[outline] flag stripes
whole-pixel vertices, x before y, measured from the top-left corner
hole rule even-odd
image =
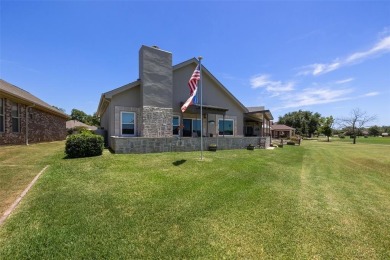
[[[181,111],[184,113],[188,107],[190,105],[193,103],[193,99],[196,98],[197,88],[197,84],[200,79],[200,66],[198,65],[194,71],[188,83],[188,85],[190,89],[190,96],[181,108]]]

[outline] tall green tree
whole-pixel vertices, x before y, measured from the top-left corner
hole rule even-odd
[[[332,116],[328,116],[330,117],[326,117],[322,118],[321,123],[320,132],[327,136],[327,140],[329,143],[329,138],[332,134],[333,129],[332,129],[334,122],[334,120]]]
[[[71,116],[70,114],[72,120],[76,120],[82,122],[82,123],[86,123],[88,118],[88,115],[84,112],[80,110],[76,109],[72,109],[71,114]]]
[[[381,128],[379,126],[375,125],[373,126],[372,126],[368,128],[368,132],[370,136],[379,136],[381,133]]]
[[[100,118],[98,117],[96,111],[93,115],[89,115],[82,111],[77,109],[72,109],[71,114],[71,116],[70,114],[72,120],[76,120],[91,126],[100,126]]]
[[[308,136],[310,137],[318,130],[320,126],[320,122],[321,116],[319,113],[314,113],[310,111],[306,111],[298,110],[300,111],[296,111],[288,113],[283,116],[278,117],[278,123],[280,124],[284,124],[291,127],[296,129],[296,133],[303,136]]]

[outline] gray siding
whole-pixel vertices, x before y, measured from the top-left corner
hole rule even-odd
[[[165,108],[172,108],[172,54],[168,52],[158,49],[152,47],[142,46],[139,53],[140,70],[139,70],[141,82],[141,92],[142,106]]]
[[[203,79],[202,85],[203,93],[203,104],[226,108],[230,109],[226,113],[226,118],[235,118],[235,135],[242,136],[243,134],[243,113],[245,112],[239,104],[232,98],[212,79],[205,73],[202,73]],[[180,103],[186,101],[189,96],[188,82],[196,66],[194,63],[190,66],[186,66],[174,71],[173,76],[173,113],[181,113],[180,107]],[[210,115],[209,119],[217,120],[213,127],[218,127],[218,121],[215,115]],[[188,118],[195,117],[195,115],[184,114],[184,118]],[[216,128],[213,132],[210,125],[208,125],[209,133],[216,132]]]

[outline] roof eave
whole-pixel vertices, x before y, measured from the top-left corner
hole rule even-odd
[[[1,91],[6,98],[9,97],[13,99],[18,101],[18,103],[20,103],[24,104],[28,106],[32,106],[41,110],[55,115],[69,120],[70,116],[60,111],[53,107],[54,108],[50,109],[37,103],[27,99],[14,94],[10,92],[3,89]]]

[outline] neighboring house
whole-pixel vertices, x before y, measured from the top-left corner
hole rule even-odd
[[[70,121],[66,121],[66,129],[72,129],[76,127],[84,127],[89,130],[97,130],[97,127],[95,126],[91,126],[81,122],[77,120],[68,120]]]
[[[66,121],[69,117],[69,116],[34,96],[28,92],[5,81],[0,79],[0,145],[17,144],[23,144],[61,140],[66,139]]]
[[[289,138],[295,135],[295,129],[291,127],[281,124],[272,124],[271,127],[272,138]]]
[[[271,113],[263,107],[247,108],[239,101],[208,71],[206,67],[202,66],[203,113],[200,117],[200,104],[192,104],[183,114],[180,108],[189,96],[188,82],[194,70],[198,64],[198,60],[194,58],[176,65],[172,67],[172,54],[157,47],[142,46],[139,52],[139,79],[128,84],[102,94],[97,112],[101,119],[101,125],[108,133],[108,144],[117,153],[140,152],[155,152],[168,151],[173,149],[181,151],[198,150],[200,137],[200,132],[201,119],[203,126],[203,132],[205,145],[218,142],[218,147],[222,149],[238,148],[247,143],[260,143],[259,137],[269,136],[270,130],[270,122],[273,118]],[[252,138],[244,139],[245,135]],[[266,141],[270,141],[268,137]]]

